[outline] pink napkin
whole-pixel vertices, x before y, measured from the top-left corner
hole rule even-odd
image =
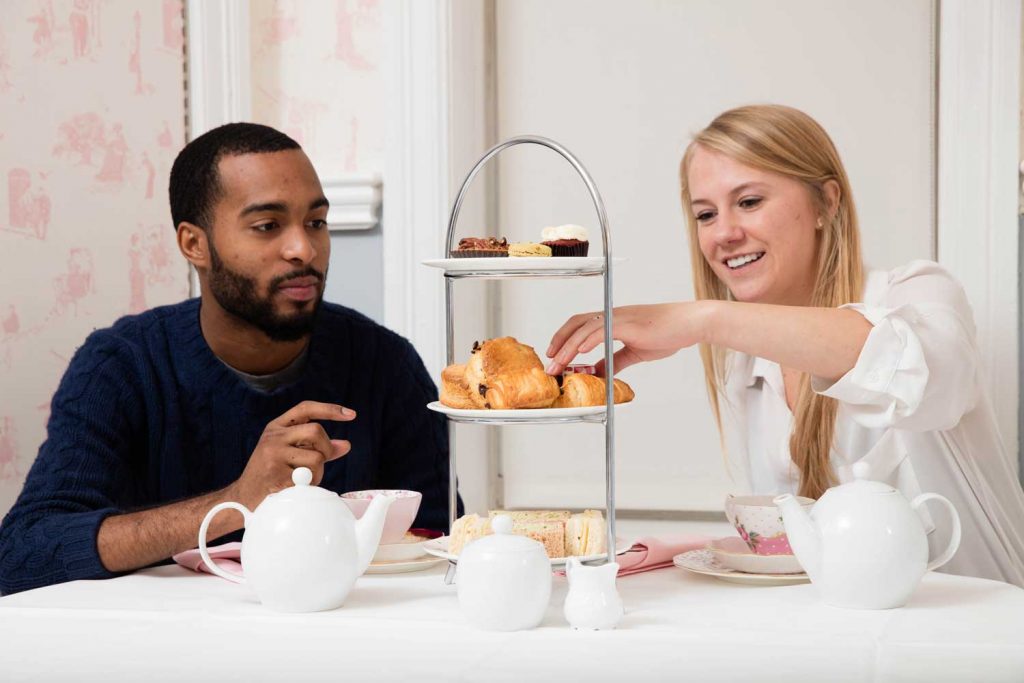
[[[208,547],[209,555],[216,565],[227,571],[239,574],[243,573],[240,561],[241,549],[241,542],[230,542],[217,546]],[[198,549],[192,549],[174,555],[172,559],[178,564],[193,571],[212,573],[203,560]]]
[[[711,538],[706,536],[689,534],[672,534],[658,537],[643,537],[638,539],[630,549],[616,559],[620,567],[618,575],[622,576],[672,566],[674,556],[689,551],[703,548],[710,542]]]

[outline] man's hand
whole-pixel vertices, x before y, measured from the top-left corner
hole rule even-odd
[[[241,503],[250,509],[255,509],[267,495],[292,485],[292,471],[300,466],[312,470],[314,486],[322,480],[324,463],[342,457],[351,450],[349,441],[330,439],[323,427],[313,420],[350,421],[355,418],[355,412],[340,405],[308,401],[299,404],[267,425],[240,478],[229,488],[227,498]]]

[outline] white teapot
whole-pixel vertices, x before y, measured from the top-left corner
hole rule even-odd
[[[491,521],[494,534],[477,539],[465,546],[458,559],[456,582],[458,599],[461,609],[471,623],[481,629],[499,631],[511,631],[535,628],[542,621],[549,604],[552,584],[552,568],[543,545],[536,540],[512,534],[512,519],[507,515],[498,515]]]
[[[227,502],[216,505],[205,516],[199,531],[199,551],[206,565],[215,574],[231,581],[249,584],[265,607],[284,612],[311,612],[333,609],[342,605],[357,577],[365,572],[378,546],[387,510],[393,500],[391,496],[375,496],[358,523],[348,507],[336,493],[311,485],[312,471],[300,466],[292,474],[293,486],[267,496],[253,512],[237,502]],[[216,513],[229,508],[241,511],[245,520],[245,534],[242,542],[241,559],[245,576],[226,571],[212,561],[207,550],[206,538],[209,525]]]
[[[953,505],[943,496],[932,493],[921,494],[909,502],[898,490],[881,482],[867,480],[869,465],[863,461],[853,465],[854,481],[827,490],[807,514],[795,497],[787,493],[773,499],[781,512],[791,549],[825,602],[834,606],[867,609],[884,609],[902,606],[906,603],[926,571],[936,569],[950,560],[959,546],[961,532],[959,516]],[[948,546],[933,561],[928,561],[929,550],[925,525],[918,509],[924,502],[933,499],[943,502],[951,512],[952,532]]]

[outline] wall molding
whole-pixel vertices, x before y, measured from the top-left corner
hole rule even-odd
[[[250,14],[247,0],[187,0],[186,9],[187,70],[189,123],[187,136],[190,140],[213,128],[226,123],[249,120],[251,116],[251,91]]]
[[[382,182],[379,174],[366,174],[322,179],[322,186],[326,197],[330,203],[327,219],[329,230],[333,232],[371,229],[379,225],[382,202]]]
[[[207,131],[229,122],[245,121],[251,119],[250,32],[249,6],[247,0],[185,0],[187,113],[186,139],[190,141]],[[199,296],[200,288],[197,272],[189,265],[190,296]]]
[[[938,199],[937,204],[938,260],[955,274],[964,285],[975,314],[985,380],[992,397],[1002,435],[1010,453],[1018,456],[1019,351],[1018,174],[1021,38],[1021,8],[1019,0],[941,0],[940,9],[938,108]]]
[[[423,260],[441,256],[449,209],[451,162],[448,128],[449,112],[450,0],[423,1],[395,0],[385,3],[384,22],[386,64],[384,71],[390,106],[383,190],[384,211],[383,248],[384,283],[384,325],[408,338],[420,354],[431,376],[438,377],[445,363],[444,284],[437,272],[420,265]]]

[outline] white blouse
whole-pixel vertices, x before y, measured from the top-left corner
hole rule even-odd
[[[854,367],[835,383],[812,377],[812,389],[839,402],[831,459],[840,483],[852,480],[851,465],[862,458],[871,464],[871,478],[890,483],[911,498],[922,492],[937,492],[952,501],[963,524],[960,549],[943,570],[952,573],[1001,580],[1024,587],[1024,494],[1002,442],[979,370],[979,356],[972,313],[963,288],[944,268],[930,261],[916,261],[890,272],[872,271],[866,280],[864,302],[842,306],[860,312],[873,326]],[[736,485],[758,494],[796,492],[800,474],[790,459],[789,441],[794,419],[786,403],[782,372],[777,363],[739,353],[732,353],[722,409],[729,463]],[[927,504],[934,516],[925,515],[933,555],[945,547],[951,527],[945,509]]]

